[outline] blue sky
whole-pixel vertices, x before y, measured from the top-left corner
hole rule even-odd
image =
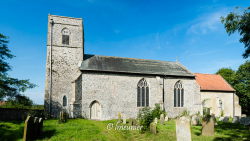
[[[241,56],[244,50],[243,44],[239,43],[239,37],[237,34],[230,36],[227,35],[220,21],[220,16],[225,16],[228,12],[233,11],[235,6],[245,7],[249,6],[249,2],[244,0],[170,0],[92,0],[21,0],[7,0],[1,1],[0,16],[0,32],[8,36],[10,41],[9,46],[16,58],[8,61],[13,68],[9,74],[20,79],[31,79],[29,80],[39,86],[24,93],[28,96],[36,103],[43,104],[45,79],[46,45],[47,19],[48,14],[76,17],[84,19],[85,39],[85,53],[110,56],[114,56],[171,61],[176,61],[176,58],[192,72],[209,73],[215,73],[219,68],[228,67],[235,69],[245,61]]]

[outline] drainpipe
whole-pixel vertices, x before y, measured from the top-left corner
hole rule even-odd
[[[50,55],[49,53],[50,57],[50,84],[49,99],[49,115],[51,118],[51,102],[52,88],[52,49],[53,43],[52,45],[53,41],[53,29],[54,23],[53,19],[49,19],[51,20],[50,25],[51,23],[51,33],[50,38],[51,36],[50,41]]]

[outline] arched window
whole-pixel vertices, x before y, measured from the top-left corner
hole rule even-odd
[[[68,28],[64,28],[62,31],[62,44],[69,45],[69,38],[70,32]]]
[[[149,88],[148,84],[144,78],[142,79],[138,82],[137,89],[137,107],[142,107],[149,106]]]
[[[65,96],[63,96],[63,106],[67,106],[67,97]]]
[[[174,107],[183,107],[184,103],[184,89],[183,89],[181,81],[177,81],[174,87]]]

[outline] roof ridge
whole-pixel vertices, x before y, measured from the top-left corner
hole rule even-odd
[[[119,58],[128,59],[141,60],[155,61],[163,62],[167,62],[176,63],[175,61],[169,61],[159,60],[147,59],[133,58],[125,57],[111,56],[98,55],[92,54],[83,54],[86,55],[91,55],[95,56],[106,57]]]

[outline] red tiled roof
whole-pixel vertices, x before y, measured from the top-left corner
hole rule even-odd
[[[200,85],[200,89],[203,90],[220,91],[235,91],[231,86],[222,76],[214,74],[207,74],[195,73],[196,80],[199,85]]]

